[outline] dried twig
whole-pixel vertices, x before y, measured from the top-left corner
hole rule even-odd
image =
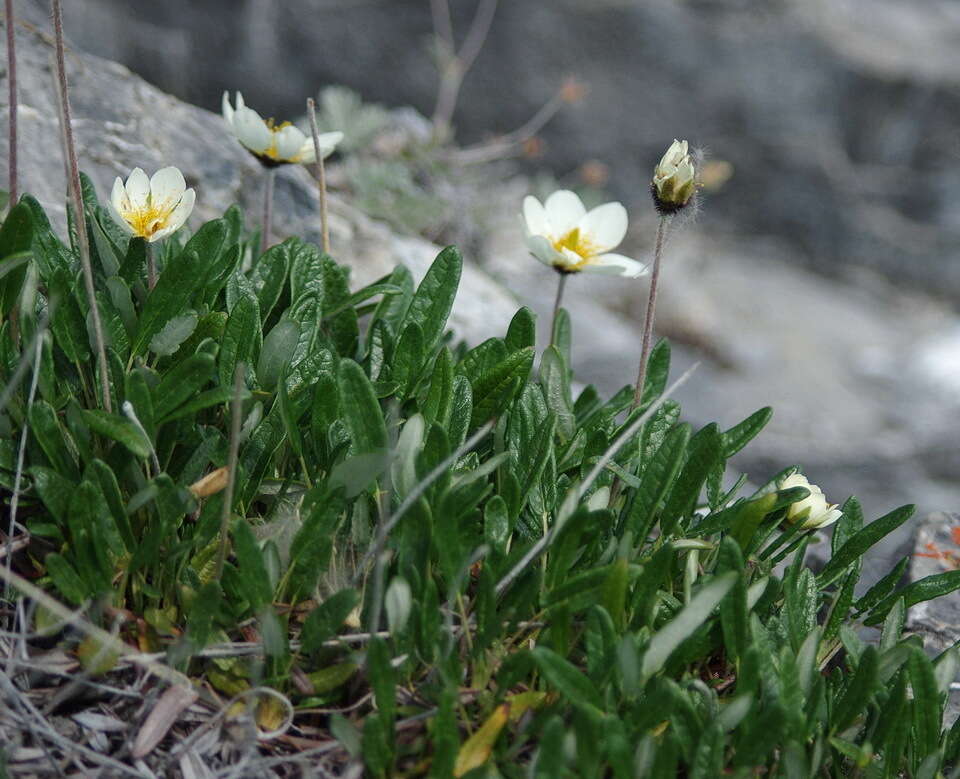
[[[18,102],[16,56],[15,45],[13,0],[5,0],[7,52],[8,108],[9,117],[8,128],[8,168],[9,180],[8,187],[11,208],[16,202],[18,195],[18,154],[17,121]]]
[[[52,0],[55,35],[56,63],[56,82],[58,91],[61,116],[61,133],[69,170],[69,188],[71,196],[87,299],[91,312],[99,365],[103,407],[106,411],[111,412],[110,384],[104,337],[98,304],[96,299],[90,255],[78,162],[74,139],[69,101],[65,62],[61,0]]]
[[[322,243],[324,253],[330,255],[330,246],[328,224],[327,193],[325,167],[322,151],[319,141],[319,132],[317,123],[315,102],[312,97],[307,99],[307,109],[316,159],[318,190],[318,195],[321,223]]]
[[[443,69],[436,105],[432,119],[435,136],[441,140],[448,139],[450,132],[450,127],[463,79],[481,51],[490,29],[499,0],[481,0],[460,51],[454,53]],[[443,24],[436,34],[443,39],[448,36],[452,51],[452,30],[445,29]],[[446,9],[446,16],[442,11],[438,14],[435,6],[434,19],[446,19],[449,24],[449,9]]]

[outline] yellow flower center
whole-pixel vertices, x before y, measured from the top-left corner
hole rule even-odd
[[[279,132],[285,128],[291,126],[293,122],[285,121],[277,124],[273,117],[266,120],[265,124],[272,134],[271,145],[259,154],[275,161],[281,161],[279,155],[276,137]]]
[[[585,266],[597,253],[598,247],[586,236],[581,233],[580,228],[577,226],[553,242],[553,248],[562,253],[565,248],[581,257],[580,261],[572,265],[565,266],[566,269],[575,270]]]
[[[167,201],[156,205],[151,202],[146,208],[139,210],[131,210],[122,214],[136,236],[150,238],[158,231],[165,227],[178,202]]]

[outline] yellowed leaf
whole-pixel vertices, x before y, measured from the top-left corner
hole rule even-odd
[[[505,703],[497,707],[480,728],[461,745],[455,765],[454,776],[461,777],[470,771],[484,764],[489,758],[495,743],[502,729],[509,719],[510,705]]]

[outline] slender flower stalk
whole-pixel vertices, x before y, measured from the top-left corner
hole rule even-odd
[[[662,215],[659,220],[654,253],[654,258],[650,282],[650,286],[646,310],[642,337],[641,354],[633,402],[633,409],[641,404],[647,372],[647,367],[651,346],[662,254],[665,236],[670,219],[670,215]]]
[[[263,254],[269,246],[272,228],[273,197],[275,174],[275,169],[269,167],[265,172],[265,176],[263,192],[263,210],[262,227],[260,247],[260,253]]]
[[[563,295],[567,278],[569,274],[565,273],[558,273],[558,282],[556,295],[551,322],[550,339],[550,346],[555,345],[557,320],[561,307]]]
[[[330,245],[328,225],[327,195],[325,167],[316,115],[315,101],[312,97],[307,99],[307,108],[316,158],[318,190],[318,197],[320,212],[322,239],[323,253],[330,255]]]
[[[673,215],[694,201],[697,190],[696,176],[697,172],[687,141],[674,140],[655,168],[651,183],[651,192],[656,210],[660,215],[654,251],[654,259],[642,338],[641,354],[632,408],[638,407],[642,402],[652,338],[655,315],[655,309],[663,248],[666,233]]]
[[[9,136],[8,146],[9,200],[11,207],[16,204],[18,196],[18,153],[17,122],[18,101],[15,41],[13,0],[5,0],[7,56],[8,104],[9,120],[8,124]]]
[[[101,320],[95,292],[83,203],[79,169],[72,127],[65,63],[61,0],[53,0],[52,4],[55,35],[56,65],[56,80],[60,102],[61,129],[69,173],[69,186],[73,207],[86,293],[92,318],[100,375],[103,408],[108,412],[112,411],[106,350]]]
[[[229,523],[232,510],[238,460],[242,417],[242,395],[246,368],[244,363],[240,362],[236,365],[234,376],[234,396],[231,402],[231,433],[229,446],[227,483],[224,491],[220,530],[220,541],[215,562],[214,578],[219,581],[222,575],[228,543]]]

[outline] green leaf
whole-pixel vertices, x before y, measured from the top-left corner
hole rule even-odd
[[[263,556],[249,523],[244,519],[239,519],[233,523],[232,529],[233,545],[239,567],[240,576],[239,580],[242,584],[242,591],[255,614],[271,603],[273,593]]]
[[[572,438],[575,432],[575,423],[572,399],[569,382],[569,372],[562,356],[556,347],[550,346],[543,353],[540,366],[540,380],[547,406],[555,414],[557,421],[557,428],[562,440],[566,441]]]
[[[367,649],[367,670],[377,707],[384,718],[388,731],[392,731],[396,710],[396,673],[391,662],[391,655],[385,641],[379,637],[373,637],[369,643]]]
[[[477,427],[498,414],[510,401],[516,392],[526,381],[533,363],[534,353],[532,348],[526,348],[510,354],[503,360],[471,382],[473,401],[473,411],[469,426]]]
[[[401,399],[408,396],[421,372],[423,361],[425,356],[423,335],[418,324],[411,321],[404,328],[397,343],[390,366],[389,379],[397,385],[396,393]]]
[[[319,278],[321,271],[321,254],[319,248],[312,244],[307,243],[297,238],[290,238],[282,245],[287,245],[290,256],[290,299],[295,301]]]
[[[660,339],[651,351],[648,360],[646,377],[640,407],[644,408],[661,395],[665,390],[669,373],[671,354],[669,342],[665,339]]]
[[[200,353],[191,356],[182,361],[164,375],[160,382],[153,391],[154,403],[154,414],[157,419],[163,419],[190,398],[196,396],[214,377],[215,360],[210,354]]]
[[[841,732],[851,725],[873,696],[876,685],[878,666],[878,653],[876,647],[870,646],[864,650],[859,659],[858,665],[843,694],[837,703],[830,721],[831,729],[834,733]]]
[[[150,454],[150,445],[138,428],[124,417],[114,414],[99,410],[84,410],[82,413],[84,421],[92,431],[118,442],[127,448],[131,453],[140,458],[147,458]]]
[[[9,263],[17,263],[19,258],[31,249],[34,237],[34,227],[31,209],[26,202],[20,202],[11,208],[0,229],[0,271]],[[0,276],[0,316],[7,317],[18,299],[25,280],[27,267],[22,263],[17,269]]]
[[[259,357],[261,332],[261,317],[257,297],[243,293],[237,301],[229,315],[221,342],[218,358],[218,375],[221,386],[232,387],[234,383],[234,375],[237,364],[241,362],[250,367],[254,365]]]
[[[695,508],[704,482],[717,461],[722,457],[722,438],[716,424],[710,424],[700,430],[691,438],[687,447],[689,455],[669,495],[660,520],[662,532],[666,534],[670,533],[680,519],[691,514]]]
[[[424,349],[431,351],[445,331],[447,322],[459,284],[462,270],[462,257],[455,247],[451,246],[442,250],[430,267],[414,294],[405,318],[405,322],[415,322],[420,326],[423,336]]]
[[[644,679],[648,679],[661,670],[675,650],[703,624],[735,584],[739,577],[738,573],[732,571],[717,576],[707,584],[665,625],[652,636],[642,661],[641,673]]]
[[[257,299],[262,319],[265,323],[280,297],[289,272],[291,260],[291,243],[297,239],[288,239],[282,243],[271,247],[261,255],[253,269],[250,276]]]
[[[324,642],[336,635],[346,619],[359,602],[359,593],[351,587],[340,591],[326,599],[318,606],[310,612],[304,623],[301,637],[303,651],[310,654],[314,653],[320,650]]]
[[[224,220],[214,220],[203,225],[180,253],[171,260],[161,274],[155,287],[149,295],[140,318],[140,325],[137,336],[132,345],[132,354],[141,355],[155,335],[173,318],[183,313],[190,305],[191,295],[185,291],[197,290],[206,273],[206,263],[220,252],[226,231]]]
[[[766,407],[754,413],[738,424],[723,432],[723,458],[728,459],[741,450],[766,426],[773,414],[772,408]]]
[[[938,749],[941,731],[941,705],[933,665],[921,649],[914,647],[911,652],[907,667],[913,695],[914,733],[915,733],[918,762]]]
[[[852,536],[834,555],[827,563],[818,577],[818,587],[822,589],[838,578],[850,563],[861,556],[876,543],[908,520],[913,514],[916,506],[908,505],[899,508],[874,521]]]
[[[45,400],[37,400],[30,406],[28,415],[30,432],[38,443],[53,467],[62,475],[68,478],[75,479],[79,477],[79,472],[67,446],[65,433],[53,408]]]
[[[203,410],[212,407],[231,402],[234,397],[234,389],[231,385],[226,387],[217,387],[200,393],[162,418],[160,423],[168,423],[179,419],[191,417]],[[241,401],[249,399],[252,394],[244,387],[240,395]]]
[[[515,314],[510,323],[504,340],[507,350],[513,352],[529,347],[536,347],[536,316],[528,307],[521,307]]]
[[[674,484],[681,467],[690,437],[690,425],[683,424],[675,427],[667,434],[659,448],[644,469],[640,485],[635,494],[626,523],[626,529],[630,530],[639,541],[645,540],[655,520],[662,501]]]
[[[88,589],[74,567],[61,555],[56,553],[50,553],[44,560],[44,564],[56,588],[62,593],[64,597],[75,605],[79,605],[85,601],[90,593]]]
[[[377,453],[387,449],[387,436],[383,416],[372,385],[360,366],[351,360],[344,359],[338,365],[337,378],[343,419],[350,433],[353,451],[360,455]]]
[[[909,584],[905,587],[887,596],[873,609],[864,621],[868,625],[875,625],[882,621],[896,601],[902,598],[907,608],[919,603],[943,596],[960,588],[960,570],[952,570],[928,576]]]
[[[890,572],[878,581],[854,604],[858,613],[862,613],[871,609],[892,593],[904,576],[910,560],[909,556],[904,556],[890,571]]]
[[[183,342],[192,335],[198,325],[198,317],[195,311],[188,311],[169,320],[157,334],[150,340],[149,349],[159,356],[169,356],[175,353]]]
[[[290,364],[294,357],[300,336],[300,327],[298,323],[287,319],[281,319],[264,340],[256,370],[257,378],[264,389],[271,390],[275,388],[280,379],[284,366]]]
[[[588,706],[598,709],[602,709],[602,701],[599,693],[593,683],[574,665],[545,646],[538,646],[529,653],[546,680],[557,689],[571,704],[579,706]]]

